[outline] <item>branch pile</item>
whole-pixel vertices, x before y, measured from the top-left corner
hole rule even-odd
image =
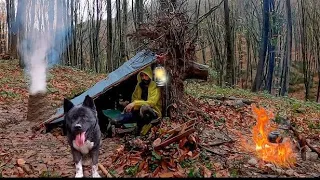
[[[162,63],[167,71],[170,78],[168,89],[169,94],[163,93],[163,100],[167,99],[166,95],[170,96],[168,97],[169,101],[171,105],[175,104],[175,106],[169,106],[170,108],[174,107],[175,111],[181,104],[178,100],[183,98],[184,94],[184,86],[183,82],[190,74],[195,65],[191,63],[195,58],[195,48],[196,46],[192,40],[192,33],[188,32],[189,26],[188,18],[185,13],[167,13],[169,14],[160,15],[151,22],[140,25],[136,32],[129,35],[132,39],[141,43],[143,47],[149,49],[157,54],[165,56],[164,61],[160,63]]]

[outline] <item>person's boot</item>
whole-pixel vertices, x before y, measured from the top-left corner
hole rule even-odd
[[[132,120],[132,113],[123,113],[125,114],[121,114],[115,119],[111,119],[110,122],[112,125],[121,125],[126,123],[130,123]]]
[[[143,120],[144,118],[145,123],[147,123],[146,121],[150,121],[148,123],[154,119],[158,116],[157,115],[153,109],[149,106],[142,106],[140,109],[140,116]]]

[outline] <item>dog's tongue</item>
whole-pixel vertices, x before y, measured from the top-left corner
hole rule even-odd
[[[85,140],[85,132],[81,132],[83,133],[78,134],[76,137],[75,141],[78,146],[82,146],[84,144]]]

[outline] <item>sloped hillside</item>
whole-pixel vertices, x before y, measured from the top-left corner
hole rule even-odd
[[[302,160],[297,139],[292,132],[284,129],[280,131],[283,137],[292,143],[292,155],[296,158],[291,167],[281,167],[257,156],[254,145],[252,132],[257,123],[257,119],[252,111],[254,106],[248,104],[253,103],[273,112],[275,116],[269,123],[274,127],[289,119],[293,126],[300,134],[305,136],[308,142],[318,151],[320,146],[320,108],[318,104],[287,98],[280,98],[261,93],[255,94],[248,91],[237,89],[222,89],[213,85],[209,82],[186,81],[186,94],[184,102],[193,108],[185,112],[183,117],[172,119],[165,118],[159,125],[152,127],[147,136],[134,136],[130,134],[121,137],[103,138],[100,150],[99,162],[109,171],[108,176],[99,170],[100,176],[109,177],[320,177],[320,161],[317,153],[307,149],[306,154],[306,160]],[[22,72],[18,67],[18,61],[0,61],[0,121],[2,125],[0,129],[0,177],[75,177],[75,168],[66,137],[61,135],[61,131],[57,129],[51,133],[44,134],[34,133],[30,130],[32,123],[25,121],[25,117],[28,98],[27,84]],[[72,97],[106,76],[102,74],[93,74],[66,67],[57,66],[49,71],[48,81],[49,105],[53,111],[62,101],[63,97]],[[155,150],[154,146],[158,145],[167,138],[166,132],[178,127],[187,120],[195,121],[195,132],[186,137],[180,139],[159,150]],[[90,177],[91,173],[90,164],[85,163],[84,168],[84,175]],[[243,148],[244,139],[248,142],[248,148]]]

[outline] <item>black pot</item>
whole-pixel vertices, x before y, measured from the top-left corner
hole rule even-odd
[[[268,141],[271,143],[282,143],[283,139],[281,136],[280,132],[278,131],[273,131],[269,133],[268,137]]]

